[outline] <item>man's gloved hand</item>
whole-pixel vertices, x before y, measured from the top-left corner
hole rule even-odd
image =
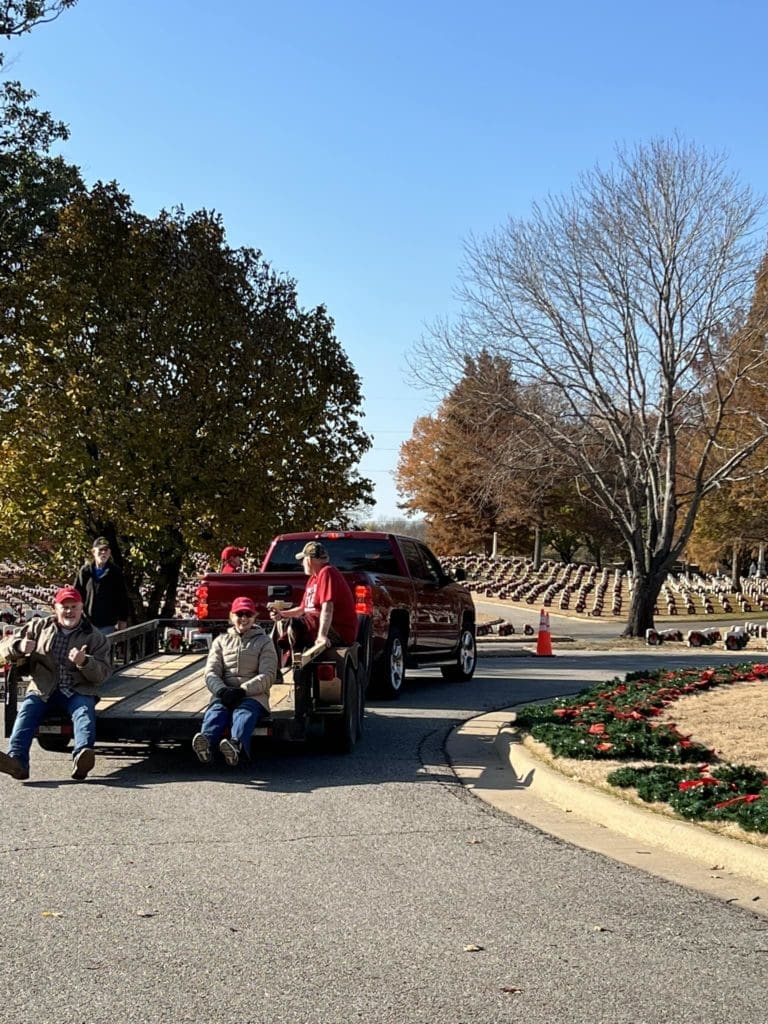
[[[243,689],[239,687],[227,687],[218,694],[218,698],[225,707],[229,709],[234,709],[245,699],[246,695]]]

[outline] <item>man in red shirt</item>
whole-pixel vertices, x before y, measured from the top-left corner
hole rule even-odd
[[[294,646],[312,646],[316,641],[336,646],[345,646],[355,642],[358,626],[355,599],[351,588],[339,570],[331,564],[326,548],[318,541],[310,541],[296,557],[302,561],[304,572],[309,576],[301,604],[285,610],[272,609],[270,614],[273,621],[291,620],[291,630],[294,635]],[[283,634],[283,628],[278,626],[279,635]]]

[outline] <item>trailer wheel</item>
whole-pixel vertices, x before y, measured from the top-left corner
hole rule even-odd
[[[326,720],[325,728],[329,747],[333,752],[348,753],[352,751],[361,733],[361,720],[363,711],[360,678],[348,659],[344,669],[344,707],[343,714],[337,718]]]
[[[373,653],[373,641],[370,616],[358,615],[358,631],[356,641],[359,647],[358,656],[358,674],[360,678],[364,696],[368,691],[371,680]]]
[[[390,631],[383,654],[376,666],[375,677],[375,687],[376,695],[385,700],[396,700],[402,691],[405,682],[406,668],[406,644],[399,627],[393,626]]]
[[[48,752],[53,752],[62,753],[67,752],[70,746],[71,738],[70,736],[52,734],[48,734],[37,735],[37,742],[42,749]]]

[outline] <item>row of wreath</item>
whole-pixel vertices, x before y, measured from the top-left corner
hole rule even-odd
[[[764,771],[751,765],[721,763],[714,751],[681,733],[674,724],[655,721],[665,708],[678,699],[713,687],[746,681],[768,680],[768,664],[746,664],[715,668],[628,674],[623,682],[617,679],[594,687],[574,697],[562,698],[525,708],[517,715],[515,725],[549,747],[555,757],[657,762],[643,767],[624,766],[608,774],[608,784],[622,788],[634,787],[642,801],[666,803],[685,819],[713,821],[732,821],[748,831],[768,832],[768,777]]]

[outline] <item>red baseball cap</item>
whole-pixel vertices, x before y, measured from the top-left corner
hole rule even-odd
[[[230,612],[235,613],[239,611],[245,611],[253,615],[256,615],[256,607],[254,601],[247,597],[238,597],[233,601]]]
[[[82,598],[79,592],[72,586],[66,586],[59,589],[55,595],[54,600],[54,604],[60,604],[67,600],[82,603]]]
[[[230,558],[236,556],[241,556],[245,554],[246,550],[247,549],[234,546],[228,546],[223,549],[220,556],[222,561],[226,561]]]

